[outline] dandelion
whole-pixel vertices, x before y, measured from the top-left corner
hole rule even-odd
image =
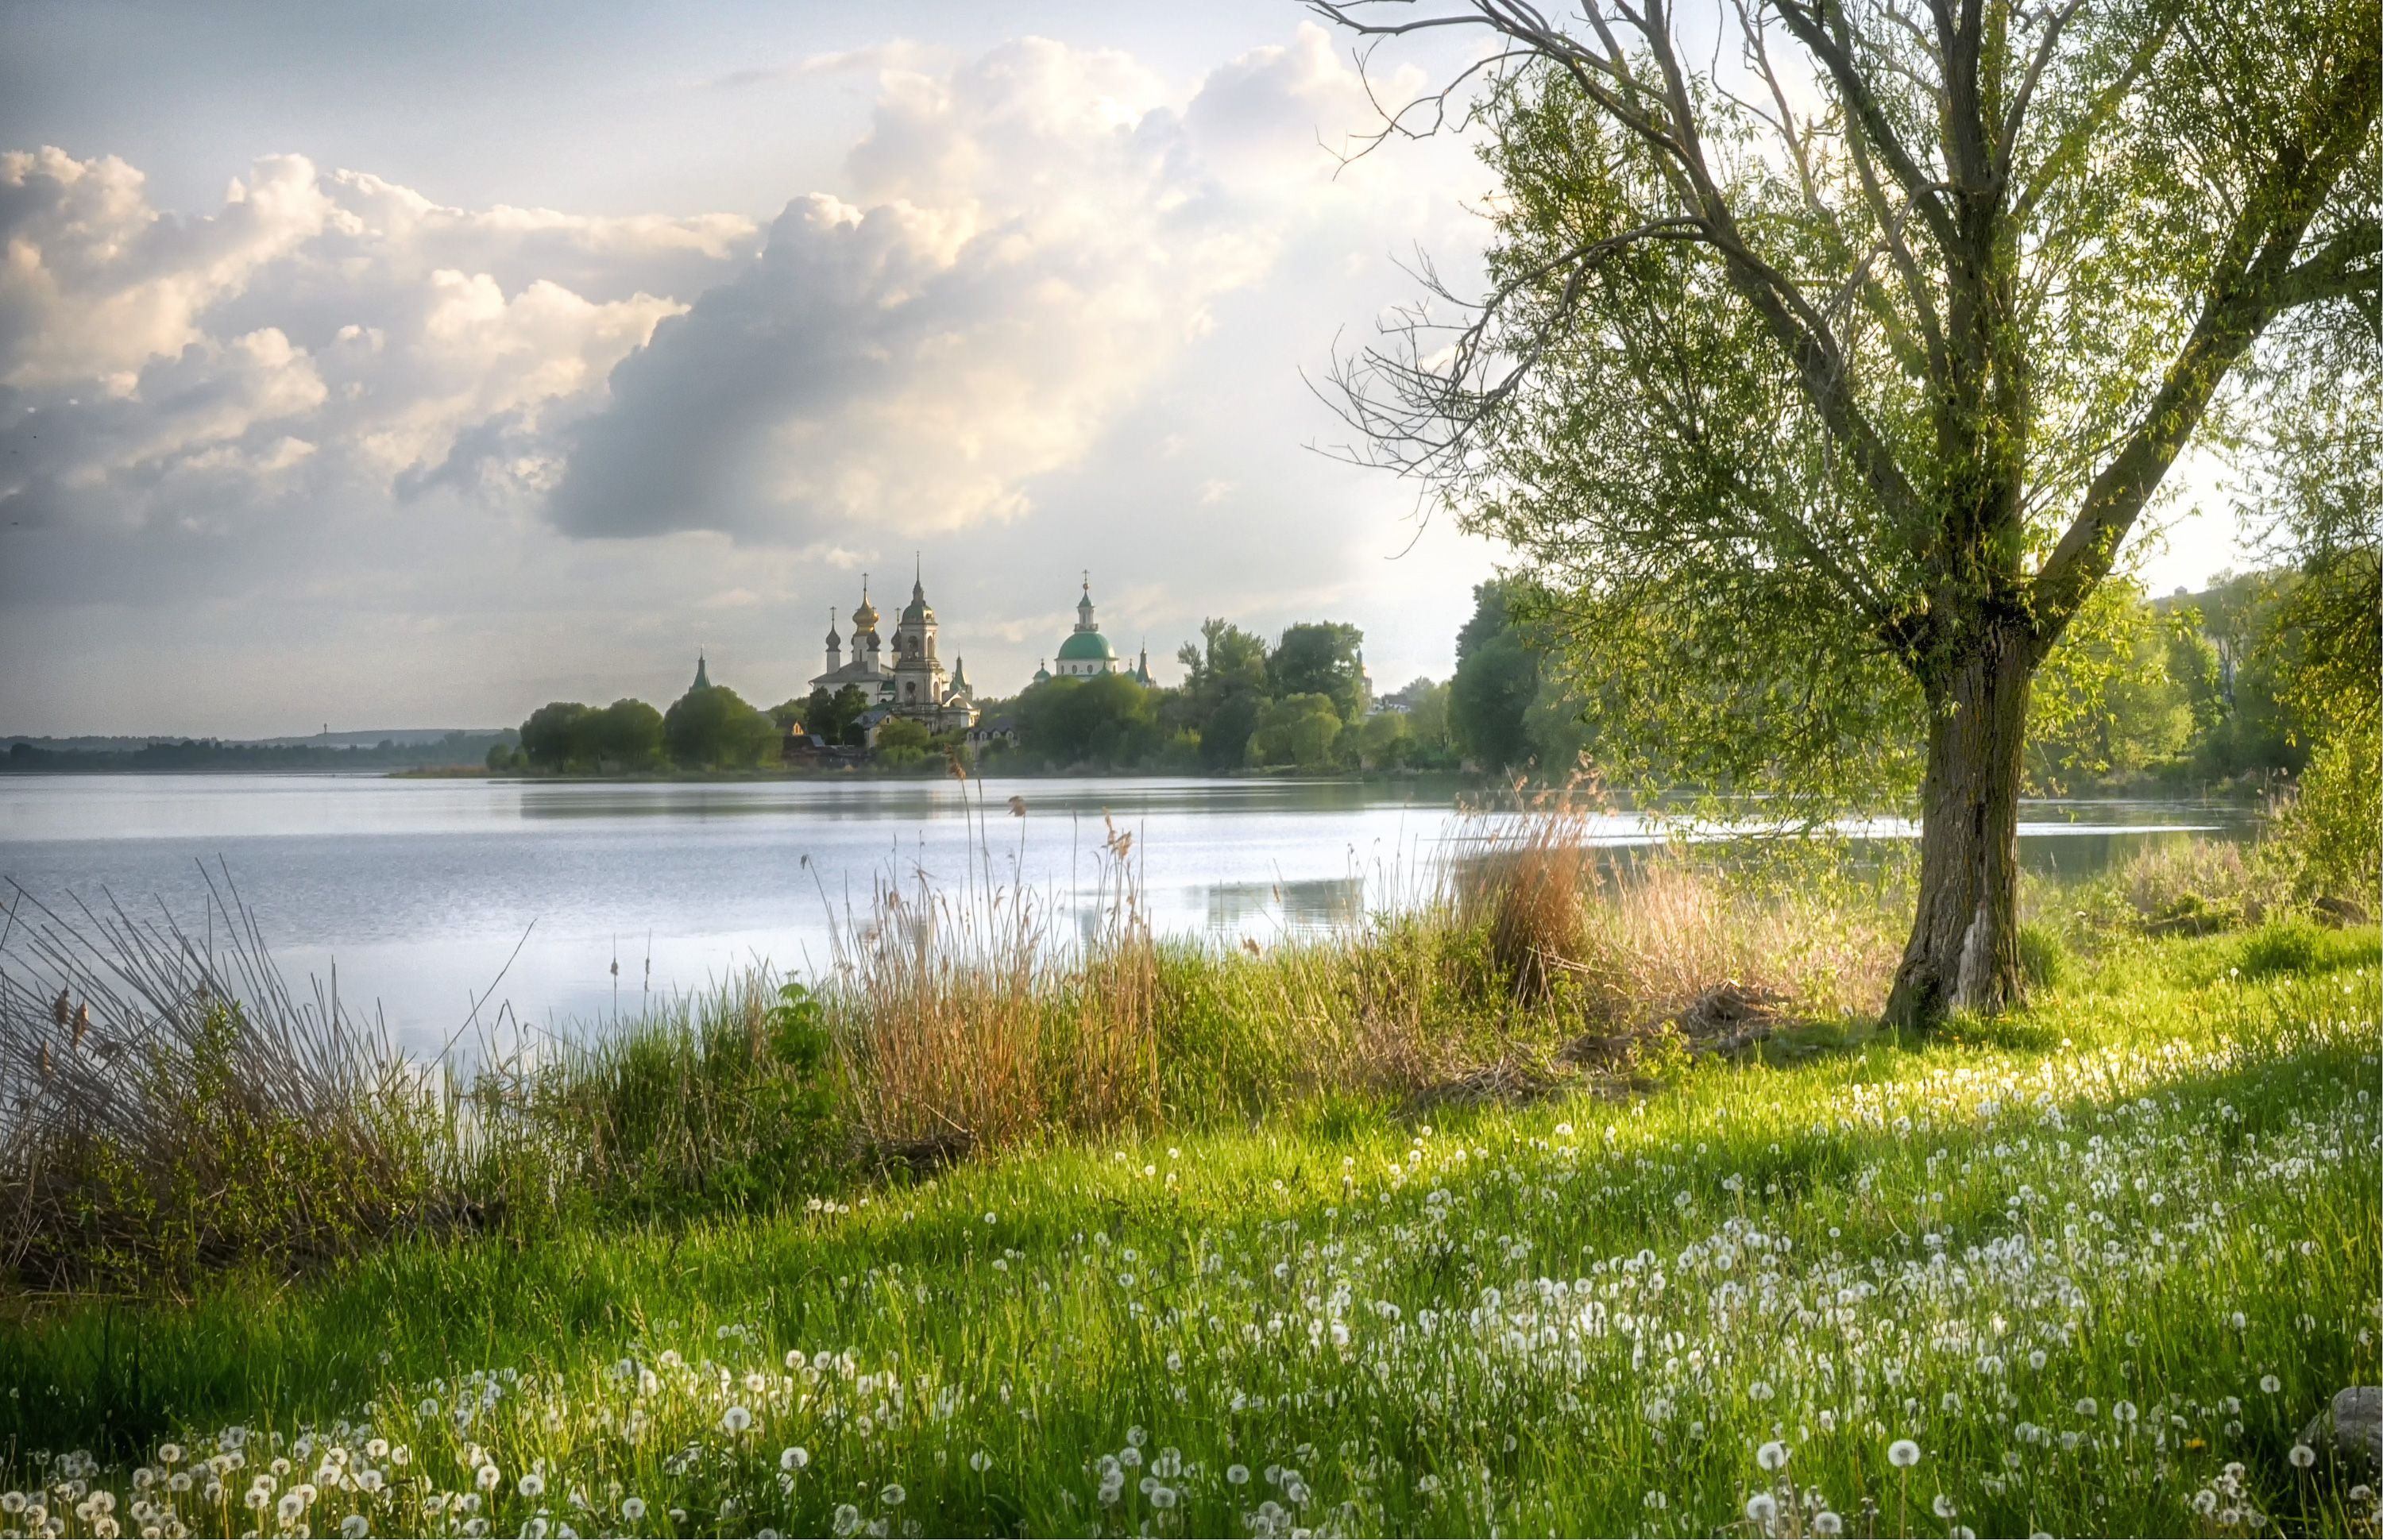
[[[1812,1520],[1812,1532],[1816,1536],[1834,1537],[1843,1534],[1843,1522],[1840,1516],[1833,1510],[1821,1509]]]
[[[1246,1465],[1235,1463],[1229,1466],[1225,1473],[1225,1478],[1229,1485],[1238,1486],[1246,1485],[1251,1480],[1251,1472]]]
[[[340,1532],[345,1540],[362,1540],[370,1534],[370,1522],[367,1517],[362,1513],[352,1513],[341,1521]]]
[[[633,1496],[622,1500],[620,1510],[622,1518],[625,1522],[633,1524],[642,1522],[648,1511],[648,1506],[643,1498]]]
[[[2282,1386],[2278,1377],[2272,1374],[2268,1374],[2261,1378],[2259,1384],[2262,1391],[2270,1395],[2278,1394]]]
[[[794,1446],[782,1450],[779,1462],[782,1471],[791,1472],[799,1471],[807,1467],[811,1460],[809,1451],[802,1446]]]
[[[2094,1398],[2085,1397],[2079,1399],[2074,1406],[2075,1412],[2079,1417],[2091,1418],[2098,1414],[2098,1402]]]
[[[1668,1508],[1668,1497],[1659,1490],[1649,1490],[1644,1496],[1642,1501],[1644,1507],[1652,1511],[1662,1511]]]
[[[1940,1520],[1950,1520],[1957,1515],[1957,1508],[1946,1495],[1940,1493],[1933,1499],[1932,1506],[1934,1513]]]
[[[1435,1474],[1426,1472],[1418,1478],[1415,1484],[1415,1489],[1418,1495],[1427,1497],[1437,1494],[1440,1488],[1440,1482]]]
[[[1788,1461],[1788,1451],[1784,1443],[1774,1440],[1762,1444],[1757,1451],[1757,1463],[1763,1471],[1775,1472],[1783,1468]]]
[[[301,1493],[293,1490],[282,1496],[276,1508],[277,1516],[284,1525],[293,1524],[304,1511],[305,1504]]]
[[[2315,1459],[2315,1449],[2303,1443],[2297,1443],[2290,1449],[2288,1458],[2294,1467],[2304,1470],[2314,1465]]]
[[[879,1497],[881,1503],[887,1508],[898,1507],[906,1500],[907,1495],[906,1489],[900,1484],[889,1484],[880,1490]]]
[[[1888,1459],[1891,1465],[1902,1469],[1908,1469],[1917,1464],[1920,1458],[1920,1450],[1916,1442],[1908,1439],[1898,1439],[1891,1444],[1888,1450]]]
[[[535,1500],[544,1494],[546,1484],[543,1476],[534,1471],[524,1474],[518,1479],[517,1491],[523,1498]]]
[[[860,1525],[858,1509],[850,1503],[838,1505],[833,1516],[833,1533],[840,1536],[851,1534]]]
[[[1757,1492],[1748,1498],[1745,1509],[1747,1519],[1767,1529],[1775,1522],[1778,1512],[1778,1500],[1769,1492]]]
[[[987,1471],[993,1463],[991,1456],[985,1450],[978,1449],[970,1455],[969,1462],[972,1471],[981,1474]]]
[[[1154,1485],[1148,1494],[1153,1507],[1160,1510],[1171,1509],[1175,1506],[1177,1499],[1177,1494],[1173,1489],[1164,1485]]]
[[[482,1492],[495,1492],[501,1480],[500,1472],[494,1462],[482,1464],[476,1472],[475,1482]]]

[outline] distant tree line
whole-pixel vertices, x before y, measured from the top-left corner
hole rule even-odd
[[[848,684],[833,693],[821,688],[762,711],[727,686],[709,684],[692,687],[664,711],[638,699],[624,698],[603,708],[562,700],[540,707],[522,724],[517,744],[491,746],[484,762],[493,770],[578,774],[624,774],[673,770],[692,771],[745,770],[777,767],[788,734],[798,725],[804,737],[835,747],[858,748],[867,745],[861,718],[876,704],[867,692]],[[934,735],[918,723],[897,719],[881,723],[871,761],[885,768],[940,766],[968,752],[959,733]]]
[[[473,765],[496,753],[510,753],[513,736],[510,730],[499,733],[451,732],[433,741],[402,744],[388,738],[371,745],[335,746],[300,744],[244,744],[208,739],[162,740],[123,748],[54,748],[19,740],[0,755],[0,770],[45,772],[222,771],[226,772],[379,770]]]

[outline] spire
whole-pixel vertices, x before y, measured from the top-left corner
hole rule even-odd
[[[825,639],[825,645],[832,651],[840,649],[841,638],[837,631],[835,612],[831,606],[830,614],[830,628]]]
[[[692,689],[698,690],[710,688],[704,652],[699,648],[698,657],[698,664]]]
[[[1078,632],[1089,632],[1096,629],[1094,619],[1094,607],[1089,594],[1089,573],[1087,569],[1083,575],[1082,592],[1078,607],[1079,620],[1075,628]]]

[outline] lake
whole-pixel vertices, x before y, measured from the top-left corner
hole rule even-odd
[[[0,875],[55,908],[72,896],[204,923],[204,869],[227,870],[292,982],[336,967],[340,996],[352,1007],[377,1004],[402,1043],[426,1050],[506,1002],[531,1022],[588,1024],[636,1012],[642,992],[695,989],[762,958],[791,968],[829,959],[836,918],[890,877],[949,890],[974,880],[1031,887],[1080,923],[1107,824],[1130,833],[1147,910],[1158,930],[1236,944],[1330,927],[1414,886],[1439,857],[1457,789],[1450,783],[1137,778],[981,782],[529,782],[332,776],[0,775]],[[2022,857],[2033,869],[2088,873],[2146,841],[2247,831],[2244,808],[2192,802],[2031,801],[2022,808]],[[1625,813],[1599,819],[1594,837],[1615,846],[1648,843],[1645,825]]]

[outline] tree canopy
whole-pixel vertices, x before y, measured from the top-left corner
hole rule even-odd
[[[2018,992],[2016,821],[2031,683],[2118,563],[2121,547],[2260,338],[2283,318],[2373,300],[2377,286],[2378,41],[2370,4],[2336,0],[2268,7],[2201,0],[2019,5],[2004,0],[1742,0],[1722,13],[1719,49],[1690,48],[1663,0],[1584,0],[1573,22],[1502,0],[1390,6],[1317,0],[1314,9],[1372,39],[1463,26],[1491,34],[1476,63],[1389,120],[1385,139],[1469,115],[1498,181],[1486,293],[1437,292],[1338,374],[1345,410],[1380,463],[1426,477],[1463,521],[1523,554],[1548,628],[1602,684],[1586,696],[1601,755],[1647,773],[1661,766],[1722,793],[1762,793],[1772,817],[1918,798],[1923,826],[1919,907],[1888,1014],[1924,1024],[1957,1007],[1994,1010]]]

